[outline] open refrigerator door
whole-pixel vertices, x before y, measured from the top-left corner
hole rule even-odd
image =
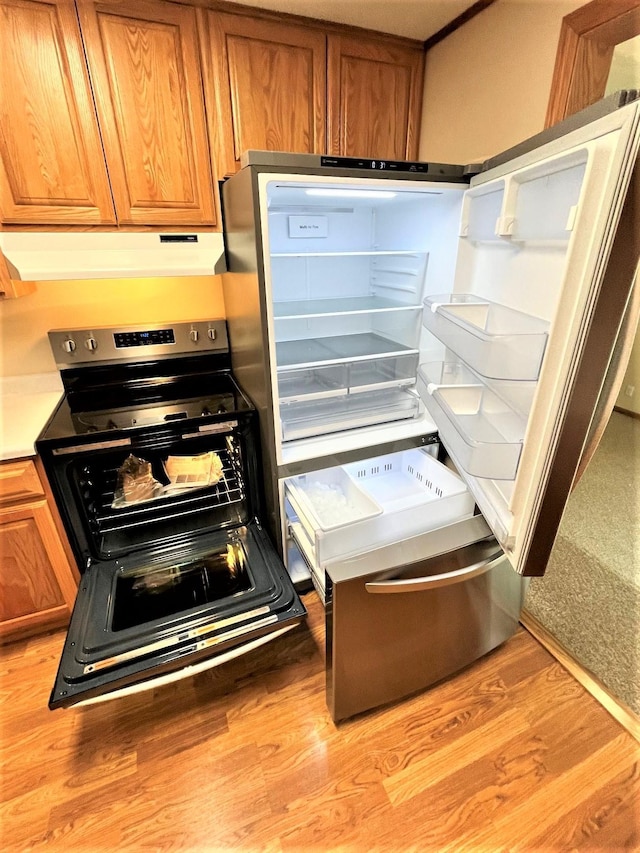
[[[433,350],[419,369],[419,390],[443,443],[516,571],[527,576],[543,575],[578,465],[633,285],[632,277],[606,277],[608,263],[639,148],[639,102],[635,102],[475,176],[464,198],[455,282],[451,293],[426,296],[423,324],[430,333]],[[618,238],[615,252],[637,252],[637,248]]]

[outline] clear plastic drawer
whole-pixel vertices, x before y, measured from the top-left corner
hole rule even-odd
[[[420,411],[419,397],[400,388],[372,390],[325,399],[299,400],[291,403],[283,402],[280,406],[280,414],[282,437],[283,441],[287,441],[321,435],[334,432],[416,417]]]

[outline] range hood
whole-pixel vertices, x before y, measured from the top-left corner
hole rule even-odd
[[[27,281],[77,279],[134,278],[144,277],[213,275],[225,271],[223,235],[216,232],[192,232],[176,233],[140,232],[6,232],[0,232],[0,248],[8,262],[11,279]]]

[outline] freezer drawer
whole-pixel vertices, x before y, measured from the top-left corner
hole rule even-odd
[[[399,567],[378,558],[374,567],[361,560],[327,567],[328,584],[326,616],[327,634],[327,702],[334,721],[338,721],[412,694],[460,670],[505,641],[516,631],[522,604],[525,581],[515,573],[493,537],[426,559],[411,561],[411,550],[407,551],[407,564]]]
[[[305,555],[313,566],[321,567],[329,560],[363,552],[473,516],[474,500],[458,476],[421,449],[413,449],[342,466],[322,470],[288,479],[284,484],[286,496],[305,534]]]

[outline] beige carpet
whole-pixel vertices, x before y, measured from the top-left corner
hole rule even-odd
[[[599,446],[587,470],[571,496],[545,577],[531,581],[525,607],[565,648],[572,656],[593,673],[628,707],[640,715],[640,420],[614,412]]]

